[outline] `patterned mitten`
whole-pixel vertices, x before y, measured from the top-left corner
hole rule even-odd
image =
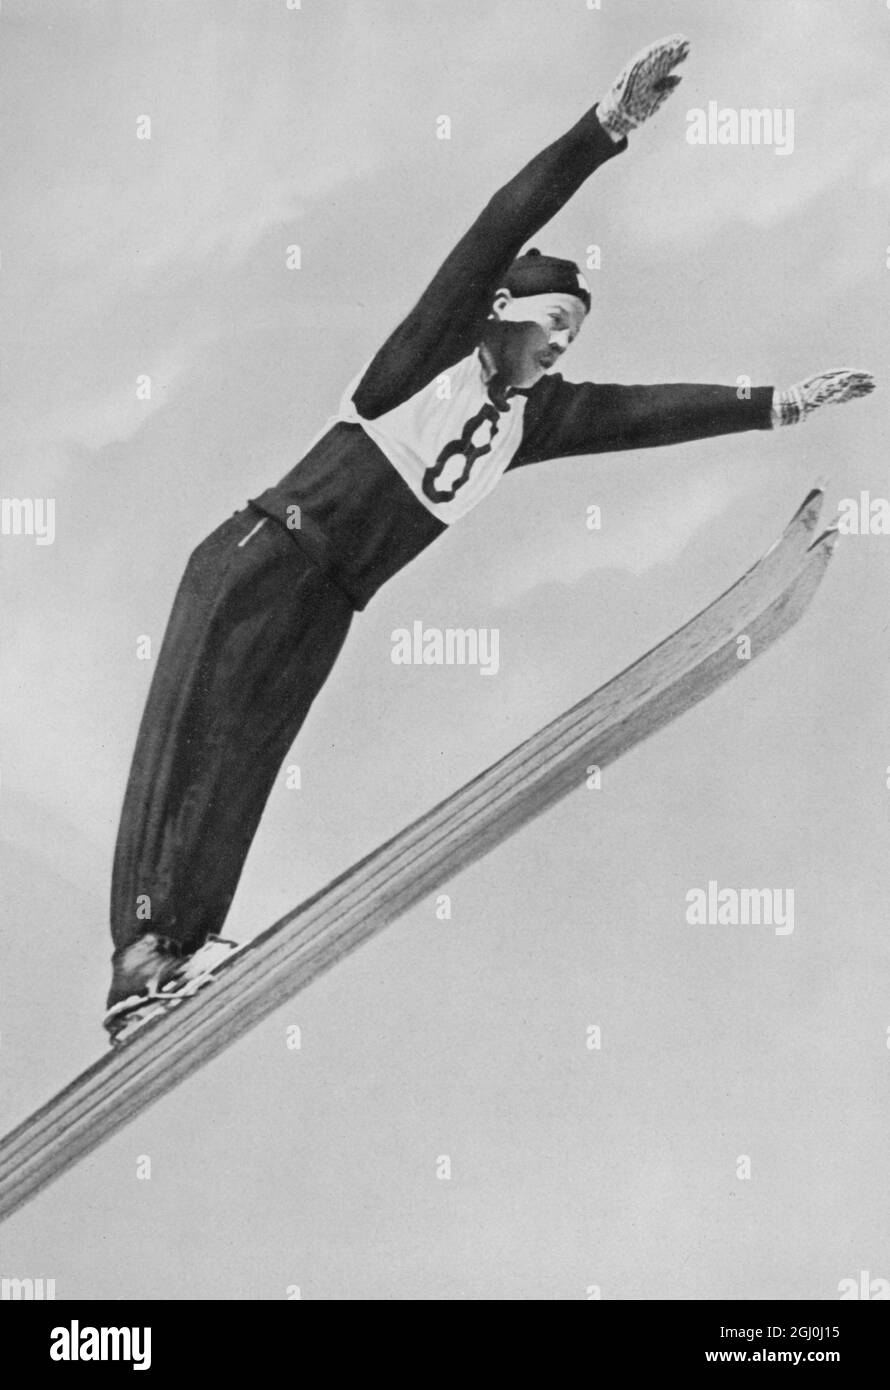
[[[772,410],[773,428],[802,422],[815,410],[825,405],[840,404],[869,394],[876,388],[874,378],[868,373],[845,370],[836,370],[815,375],[785,391],[774,391]]]
[[[687,58],[690,48],[689,41],[681,35],[676,35],[651,45],[636,56],[618,78],[607,95],[598,105],[597,113],[600,123],[616,142],[654,115],[682,79],[670,71]]]

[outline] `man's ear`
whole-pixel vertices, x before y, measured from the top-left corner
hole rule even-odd
[[[503,318],[503,312],[507,305],[512,302],[513,297],[510,291],[506,287],[501,287],[495,293],[492,304],[492,310],[489,316],[499,319]]]

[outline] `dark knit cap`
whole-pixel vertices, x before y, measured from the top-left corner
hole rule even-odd
[[[572,295],[581,300],[586,310],[590,310],[591,298],[588,285],[577,264],[572,261],[544,255],[536,249],[531,249],[512,263],[503,282],[504,286],[515,298],[548,293],[556,293]]]

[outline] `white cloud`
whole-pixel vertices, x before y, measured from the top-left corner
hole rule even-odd
[[[77,444],[94,450],[130,439],[142,428],[149,418],[168,404],[177,384],[186,373],[192,354],[183,344],[172,348],[153,364],[147,366],[145,374],[151,380],[151,397],[143,400],[137,397],[135,380],[121,383],[118,389],[97,399],[62,407],[51,413],[45,422],[42,433],[45,440]]]
[[[628,508],[604,508],[602,531],[581,532],[575,519],[548,533],[545,550],[534,554],[525,553],[495,578],[494,601],[503,606],[512,605],[543,584],[575,585],[596,571],[617,570],[639,575],[677,561],[697,534],[755,485],[752,470],[740,468],[734,478],[709,474],[683,479],[673,473],[671,484]]]
[[[799,214],[857,167],[869,183],[868,168],[875,169],[874,152],[883,147],[886,122],[885,103],[873,98],[884,87],[881,51],[867,27],[852,23],[844,6],[814,6],[811,0],[799,0],[782,6],[781,22],[770,23],[767,10],[754,38],[747,27],[744,64],[738,60],[721,19],[713,42],[695,43],[678,95],[662,114],[658,131],[640,141],[641,171],[658,207],[658,217],[627,218],[626,234],[639,246],[669,243],[702,244],[730,224],[766,228]],[[706,109],[712,99],[722,106],[791,109],[795,112],[795,149],[781,159],[769,148],[693,146],[686,145],[686,113],[693,108]]]

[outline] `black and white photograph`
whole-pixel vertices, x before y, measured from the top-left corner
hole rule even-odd
[[[56,1304],[35,1359],[151,1365],[152,1310],[201,1302],[505,1301],[715,1306],[691,1361],[844,1362],[841,1303],[890,1300],[890,937],[890,517],[888,321],[890,298],[890,3],[865,0],[1,0],[0,289],[0,903],[0,1302]]]

